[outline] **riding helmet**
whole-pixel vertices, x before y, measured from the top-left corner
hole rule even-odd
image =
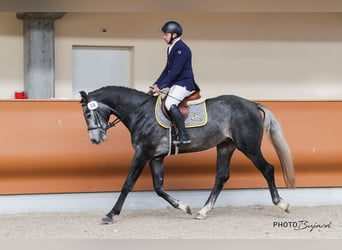
[[[163,33],[176,33],[178,37],[182,35],[182,27],[178,22],[174,21],[170,21],[166,22],[162,27],[161,30]]]

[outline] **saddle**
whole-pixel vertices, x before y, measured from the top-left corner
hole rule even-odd
[[[184,119],[184,123],[186,128],[194,128],[201,127],[206,125],[208,120],[208,116],[206,110],[206,104],[205,100],[201,100],[200,91],[195,91],[191,95],[187,97],[179,104],[179,108],[182,114]],[[173,155],[178,153],[178,146],[171,143],[177,138],[177,133],[175,127],[173,124],[165,107],[165,102],[166,96],[159,95],[156,101],[155,108],[155,117],[158,124],[163,127],[169,129],[170,143],[169,155]]]
[[[189,114],[189,106],[188,102],[198,100],[201,98],[200,91],[196,90],[198,91],[195,91],[190,95],[185,98],[184,99],[178,106],[179,109],[183,116],[184,121],[185,120],[188,118]],[[162,105],[161,103],[163,113],[167,119],[171,120],[171,119],[165,106],[166,95],[165,98],[162,99]]]
[[[200,98],[199,92],[195,92],[186,98],[179,104],[179,108],[183,116],[186,129],[187,128],[191,128],[198,127],[206,125],[208,119],[206,109],[206,103],[204,99]],[[155,107],[155,118],[159,125],[165,128],[170,128],[172,125],[172,123],[168,113],[165,107],[165,96],[159,95],[156,102]]]

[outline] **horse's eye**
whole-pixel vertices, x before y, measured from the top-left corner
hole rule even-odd
[[[87,119],[90,119],[91,118],[91,114],[89,113],[87,113],[86,116]]]

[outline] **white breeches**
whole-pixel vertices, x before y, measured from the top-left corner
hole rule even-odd
[[[167,96],[165,103],[166,109],[170,111],[170,107],[175,104],[177,107],[179,103],[182,102],[185,97],[189,96],[192,92],[187,90],[186,87],[181,86],[177,85],[173,85],[170,89]]]

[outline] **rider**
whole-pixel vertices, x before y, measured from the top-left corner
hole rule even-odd
[[[165,103],[166,108],[172,120],[175,124],[178,130],[178,140],[174,141],[173,144],[184,144],[191,143],[191,139],[186,130],[183,117],[178,107],[181,102],[195,90],[201,90],[195,81],[192,66],[192,54],[190,48],[181,40],[182,32],[182,27],[178,22],[172,21],[168,21],[162,26],[161,30],[163,34],[164,41],[168,44],[168,49],[167,62],[165,67],[161,74],[154,84],[151,87],[152,92],[156,93],[165,88],[169,88],[169,90]]]

